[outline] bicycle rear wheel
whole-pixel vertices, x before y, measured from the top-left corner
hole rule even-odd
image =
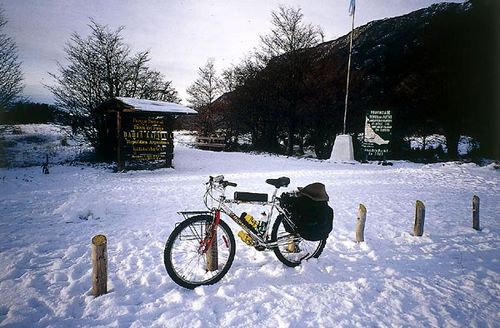
[[[171,233],[166,243],[164,251],[164,263],[167,272],[174,282],[183,287],[191,289],[201,285],[209,285],[218,282],[228,271],[232,264],[235,254],[235,241],[234,236],[228,225],[221,220],[216,230],[216,236],[210,249],[215,251],[216,255],[209,257],[210,250],[204,254],[202,251],[205,241],[210,232],[210,228],[215,218],[209,215],[199,215],[187,219],[179,224]]]
[[[302,238],[296,233],[291,233],[287,232],[283,223],[284,216],[280,215],[276,219],[273,226],[271,236],[272,242],[276,242],[277,246],[274,250],[275,255],[281,262],[290,267],[294,267],[300,265],[302,261],[307,260],[312,257],[317,258],[320,256],[326,244],[326,239],[318,241],[309,241]]]

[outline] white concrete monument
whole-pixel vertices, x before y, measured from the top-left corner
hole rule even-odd
[[[354,155],[352,137],[347,134],[342,134],[338,135],[337,134],[334,144],[330,159],[330,161],[343,161],[350,162],[354,161]]]

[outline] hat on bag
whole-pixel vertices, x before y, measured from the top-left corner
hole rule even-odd
[[[326,192],[325,185],[321,183],[317,182],[308,185],[304,187],[298,187],[298,189],[299,193],[315,201],[329,201],[329,197],[327,193]]]

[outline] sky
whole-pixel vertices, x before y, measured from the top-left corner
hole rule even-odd
[[[219,72],[241,61],[243,57],[259,45],[259,36],[266,34],[271,30],[271,12],[283,4],[301,8],[304,22],[321,26],[325,34],[325,41],[333,40],[348,33],[351,27],[351,18],[348,13],[349,0],[199,0],[5,0],[0,0],[0,4],[8,21],[4,31],[15,40],[24,75],[24,93],[31,101],[53,103],[52,94],[43,86],[55,83],[48,73],[58,73],[58,62],[65,66],[64,48],[74,31],[85,37],[91,32],[88,26],[91,17],[98,23],[108,25],[112,30],[125,25],[124,40],[134,52],[149,50],[151,58],[150,67],[163,73],[167,79],[172,81],[184,104],[188,105],[186,90],[198,76],[198,68],[203,66],[209,58],[214,58],[216,68]],[[405,14],[441,1],[433,0],[356,0],[355,26],[361,26],[371,21]]]

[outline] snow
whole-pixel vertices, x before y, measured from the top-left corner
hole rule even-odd
[[[183,143],[188,139],[179,138],[175,148],[174,169],[113,173],[111,169],[77,165],[50,165],[50,175],[42,174],[40,167],[0,168],[0,326],[21,327],[364,327],[370,326],[495,327],[500,321],[500,220],[500,171],[493,166],[481,167],[474,164],[444,163],[426,165],[395,161],[392,167],[370,164],[337,164],[324,161],[277,156],[203,151],[190,148]],[[163,267],[163,246],[170,232],[181,218],[176,211],[203,209],[202,195],[208,175],[224,174],[227,180],[237,182],[239,186],[231,190],[272,193],[273,187],[264,183],[266,178],[291,177],[289,191],[316,181],[324,183],[335,211],[334,226],[322,255],[296,268],[285,267],[271,252],[259,252],[245,245],[237,236],[236,258],[229,272],[219,283],[190,290],[181,288],[171,281]],[[91,237],[102,233],[108,237],[109,274],[108,294],[95,298],[91,294]],[[416,199],[426,204],[426,217],[423,237],[412,237]],[[354,233],[358,208],[361,202],[368,208],[364,243],[356,243]],[[481,198],[481,231],[472,230],[471,203],[474,194]],[[233,208],[258,216],[262,208],[251,205]],[[225,221],[237,232],[236,226],[226,216]]]
[[[41,165],[46,161],[46,157],[48,154],[50,163],[62,163],[71,161],[85,153],[91,151],[90,145],[82,138],[74,137],[71,133],[71,128],[67,126],[62,126],[54,124],[21,124],[17,125],[0,125],[0,166],[10,166],[19,167]],[[2,149],[4,158],[1,159]]]
[[[411,143],[410,144],[411,149],[418,149],[423,150],[423,148],[428,149],[436,149],[441,146],[443,150],[447,154],[448,150],[446,142],[446,137],[443,135],[434,134],[426,137],[425,143],[423,137],[418,137],[404,138]],[[475,149],[479,148],[479,142],[470,137],[466,136],[461,136],[458,143],[458,154],[462,155],[466,155]]]
[[[195,110],[185,106],[178,104],[169,102],[140,99],[125,97],[117,97],[115,98],[133,107],[137,110],[141,111],[158,112],[166,113],[185,114],[198,114]]]

